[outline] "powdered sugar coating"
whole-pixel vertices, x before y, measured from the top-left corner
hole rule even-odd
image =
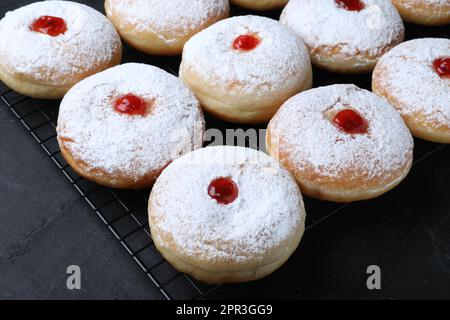
[[[162,233],[166,236],[155,239],[163,246],[168,246],[164,239],[171,239],[178,248],[178,253],[186,257],[193,257],[205,261],[215,260],[244,262],[250,259],[255,260],[262,259],[267,252],[291,237],[292,233],[304,226],[305,214],[301,193],[293,177],[275,161],[262,152],[238,147],[219,146],[202,149],[186,155],[172,163],[162,174],[153,188],[150,203],[150,220],[156,222],[150,226],[158,232],[152,234],[157,236]],[[231,205],[222,205],[208,195],[208,185],[217,177],[231,177],[239,189],[239,196]]]
[[[450,79],[446,78],[441,78],[435,71],[433,67],[433,63],[437,58],[450,57],[450,39],[428,38],[408,41],[396,47],[380,59],[375,71],[374,76],[396,101],[392,103],[403,115],[414,116],[418,113],[425,118],[426,124],[432,128],[444,126],[450,129]],[[382,77],[376,76],[380,72]]]
[[[263,17],[253,16],[241,16],[231,18],[221,21],[201,32],[189,40],[184,48],[181,72],[186,68],[190,68],[195,72],[215,86],[228,91],[236,90],[240,92],[256,94],[267,92],[278,92],[294,79],[303,78],[310,67],[309,53],[304,45],[290,30],[274,20]],[[257,35],[261,41],[255,49],[245,52],[233,49],[233,43],[237,37],[248,34]]]
[[[408,0],[401,4],[403,5],[403,6],[412,8],[420,4],[425,3],[433,5],[439,5],[437,6],[444,5],[449,5],[450,3],[450,1],[448,0]]]
[[[291,0],[283,11],[280,21],[291,28],[300,36],[311,51],[320,50],[331,51],[334,55],[351,56],[358,56],[367,55],[371,58],[381,56],[388,47],[403,37],[404,33],[404,28],[402,20],[396,9],[389,0],[362,0],[365,6],[362,11],[351,11],[339,8],[334,0]],[[340,46],[338,50],[334,49],[336,46]]]
[[[88,73],[101,65],[106,64],[121,50],[121,44],[119,36],[110,22],[99,12],[87,6],[78,3],[66,1],[44,1],[37,2],[8,13],[0,22],[0,38],[2,43],[0,47],[0,58],[2,66],[8,73],[15,75],[30,75],[38,81],[44,79],[56,85],[64,85],[71,84],[75,76],[81,73]],[[30,27],[36,19],[46,15],[54,16],[64,19],[68,28],[64,34],[54,37],[32,31]]]
[[[107,8],[108,14],[119,13],[123,19],[123,23],[133,25],[138,31],[147,32],[151,32],[155,34],[169,42],[173,39],[167,39],[166,34],[171,34],[174,39],[184,36],[192,31],[203,27],[212,17],[223,16],[229,11],[229,5],[228,0],[161,0],[109,0]],[[123,25],[119,27],[122,29]]]
[[[281,108],[270,124],[272,146],[279,144],[279,150],[272,150],[280,153],[301,170],[308,168],[313,170],[319,176],[337,178],[351,170],[357,176],[369,179],[384,177],[401,169],[412,159],[413,145],[412,136],[398,113],[386,100],[368,91],[360,89],[353,85],[334,85],[306,91],[292,98]],[[344,109],[351,109],[358,112],[368,123],[368,133],[351,135],[338,128],[332,121],[333,115]]]
[[[58,122],[58,137],[63,140],[66,147],[75,159],[85,162],[95,170],[102,170],[110,174],[120,174],[137,180],[152,171],[161,169],[179,156],[202,146],[204,125],[203,117],[198,102],[192,93],[183,85],[179,79],[158,68],[148,65],[131,63],[115,67],[85,79],[70,90],[62,101]],[[146,116],[131,116],[118,113],[114,109],[114,103],[119,97],[131,93],[143,98],[148,103],[153,102],[154,106],[150,114]]]

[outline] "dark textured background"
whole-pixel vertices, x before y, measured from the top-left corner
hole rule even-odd
[[[258,282],[221,287],[211,298],[314,298],[391,299],[450,298],[450,148],[442,148],[432,156],[419,163],[400,187],[379,199],[353,204],[307,231],[299,249],[284,267],[271,276]],[[13,116],[7,108],[0,107],[0,298],[69,299],[161,299],[161,295],[70,184]],[[370,85],[370,76],[348,77],[316,71],[316,85],[343,82],[353,82],[367,89]],[[66,267],[73,264],[81,266],[83,278],[82,291],[69,291],[66,287]],[[369,291],[366,287],[366,268],[374,263],[382,268],[382,291]],[[449,36],[448,29],[417,28],[408,26],[408,37],[427,36]],[[1,0],[0,15],[7,11],[34,1]],[[417,141],[417,157],[435,148],[433,144]],[[152,62],[152,58],[135,53],[128,56],[126,60]],[[100,10],[102,1],[80,1],[91,5]],[[233,127],[210,119],[210,126]],[[307,209],[313,207],[315,202],[307,199]]]

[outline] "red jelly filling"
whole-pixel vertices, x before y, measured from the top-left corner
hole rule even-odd
[[[231,204],[237,199],[238,195],[238,187],[232,179],[228,177],[222,177],[216,179],[212,181],[208,188],[208,193],[210,197],[214,199],[219,203],[225,205]]]
[[[237,37],[234,42],[233,44],[233,48],[237,50],[248,51],[250,51],[254,49],[260,44],[261,40],[257,37],[253,35],[242,35],[238,37]]]
[[[342,130],[350,134],[362,134],[367,133],[368,126],[366,122],[356,111],[349,109],[338,112],[332,121]]]
[[[341,8],[350,11],[359,11],[363,10],[365,6],[363,2],[359,0],[335,0],[335,1],[339,8]]]
[[[33,31],[49,35],[55,37],[65,33],[67,31],[67,27],[66,23],[62,18],[50,16],[42,16],[35,21],[32,25],[31,28]]]
[[[433,64],[434,69],[439,76],[443,78],[450,78],[450,57],[442,57],[444,58],[439,58],[434,61]]]
[[[117,100],[114,106],[114,108],[117,112],[129,115],[145,115],[147,110],[146,104],[144,100],[142,98],[132,94],[128,94],[123,96],[118,99]]]

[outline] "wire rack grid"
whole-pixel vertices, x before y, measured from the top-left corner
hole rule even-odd
[[[151,239],[147,218],[147,206],[149,190],[134,192],[130,191],[114,190],[102,187],[86,180],[77,175],[62,157],[57,141],[56,132],[57,108],[51,105],[56,102],[47,102],[51,106],[43,107],[40,101],[22,96],[10,90],[0,83],[1,96],[0,94],[1,103],[10,110],[53,162],[80,194],[115,237],[121,244],[132,258],[147,275],[150,280],[161,292],[167,300],[178,299],[188,300],[205,298],[218,287],[200,283],[186,275],[180,273],[171,267],[157,251]]]

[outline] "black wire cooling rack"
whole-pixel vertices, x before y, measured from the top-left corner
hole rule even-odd
[[[149,279],[161,292],[166,299],[184,300],[201,299],[207,298],[210,293],[219,287],[201,283],[184,274],[180,273],[168,264],[158,252],[153,243],[150,235],[147,216],[147,204],[150,191],[132,191],[114,190],[97,185],[82,178],[76,174],[62,157],[56,138],[56,126],[58,111],[57,102],[36,100],[22,96],[7,88],[0,82],[1,104],[10,110],[73,186],[80,194],[133,259],[147,275]],[[306,199],[308,210],[308,216],[307,229],[311,229],[332,215],[343,210],[350,205],[335,204]],[[446,146],[416,141],[416,164],[432,155]]]
[[[60,152],[56,137],[56,128],[59,101],[48,101],[31,99],[14,92],[0,82],[0,104],[9,109],[54,163],[59,171],[62,172],[133,259],[147,275],[149,279],[161,292],[166,299],[182,300],[203,299],[207,298],[219,286],[212,286],[201,283],[186,275],[180,273],[170,266],[157,251],[151,239],[147,216],[147,204],[150,191],[130,191],[114,190],[99,186],[80,177],[73,171],[63,158]],[[345,214],[345,210],[349,205],[345,205],[305,199],[307,211],[307,230],[312,229],[334,214],[339,213]],[[134,61],[156,65],[176,75],[179,64],[179,57],[163,59],[144,55],[125,46],[124,51],[124,63]],[[370,77],[366,75],[356,76],[339,75],[315,70],[314,79],[315,87],[323,85],[338,83],[353,83],[363,88],[370,89]],[[415,140],[415,165],[420,162],[432,156],[446,146]],[[407,26],[408,38],[429,37],[429,36],[448,37],[448,31],[445,27],[441,28],[424,28],[413,26]],[[244,127],[221,122],[205,114],[207,127],[219,129],[223,132],[227,129],[247,129],[252,127]],[[233,7],[233,15],[250,13]],[[279,12],[268,12],[267,16],[274,18],[279,17]],[[98,5],[100,9],[103,1],[95,1]]]

